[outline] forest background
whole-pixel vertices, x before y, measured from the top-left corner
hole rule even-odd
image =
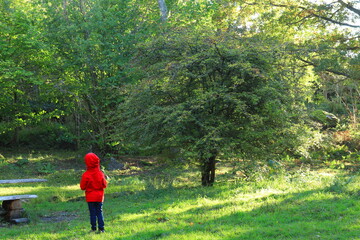
[[[240,0],[121,0],[3,0],[0,4],[0,144],[1,148],[60,149],[95,151],[104,158],[126,155],[156,156],[159,162],[176,169],[200,167],[202,185],[207,186],[214,184],[216,164],[231,163],[245,178],[265,166],[268,171],[284,164],[324,164],[336,168],[346,168],[348,163],[356,167],[360,162],[359,104],[360,59],[359,50],[360,9],[358,1],[264,0],[260,1]]]

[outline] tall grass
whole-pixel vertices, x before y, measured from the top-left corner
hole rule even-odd
[[[140,175],[124,176],[117,171],[106,171],[111,178],[105,197],[104,210],[106,229],[104,234],[89,233],[90,227],[87,206],[78,185],[82,169],[56,171],[40,176],[47,178],[49,182],[8,185],[0,185],[0,195],[21,194],[36,194],[40,196],[23,204],[31,221],[28,225],[10,225],[4,222],[0,226],[0,239],[122,239],[126,240],[147,239],[186,239],[221,240],[241,239],[360,239],[360,176],[354,173],[350,175],[346,171],[324,170],[314,170],[307,168],[272,175],[257,181],[249,182],[240,180],[228,181],[228,177],[219,176],[219,182],[213,187],[205,188],[183,178],[172,187],[149,187],[148,180]],[[5,177],[24,178],[24,175],[16,175],[18,169],[10,167],[17,161],[5,156],[7,161],[1,165],[1,171],[7,171]],[[39,172],[23,170],[32,177],[38,177]],[[37,161],[44,161],[37,158],[29,159],[28,166]],[[45,159],[55,166],[57,164]]]

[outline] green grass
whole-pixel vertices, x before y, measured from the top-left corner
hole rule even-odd
[[[31,220],[29,224],[19,225],[0,224],[0,239],[122,239],[126,240],[147,239],[201,240],[262,239],[360,239],[360,175],[353,173],[349,175],[346,171],[299,169],[271,176],[255,182],[247,182],[228,178],[226,172],[218,171],[224,175],[217,176],[219,181],[214,187],[205,188],[198,185],[190,175],[181,174],[173,187],[151,187],[143,175],[122,175],[120,171],[106,171],[111,178],[105,197],[104,210],[106,233],[102,234],[89,233],[90,228],[87,207],[78,184],[83,169],[66,169],[70,166],[82,166],[82,158],[73,153],[62,153],[56,156],[49,154],[35,154],[18,156],[2,153],[5,157],[0,163],[2,178],[25,178],[32,177],[47,178],[49,182],[0,185],[0,195],[21,194],[36,194],[40,197],[24,202],[24,207]],[[48,162],[55,170],[49,173],[41,173],[37,167],[36,162]],[[23,163],[16,165],[17,159],[29,159]],[[77,161],[69,165],[69,161]]]

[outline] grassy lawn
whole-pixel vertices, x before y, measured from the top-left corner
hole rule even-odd
[[[89,233],[90,227],[87,206],[78,184],[83,170],[82,156],[72,153],[65,152],[56,154],[36,153],[21,155],[3,153],[0,163],[1,179],[20,178],[46,178],[49,182],[39,183],[7,184],[0,185],[0,195],[25,194],[37,194],[38,198],[27,201],[23,205],[31,221],[28,225],[10,225],[4,222],[0,223],[0,239],[122,239],[126,240],[145,239],[192,239],[215,240],[248,239],[360,239],[360,174],[325,169],[317,170],[302,168],[278,174],[252,182],[247,182],[226,176],[226,170],[219,171],[218,181],[214,187],[204,188],[197,184],[198,176],[178,176],[172,187],[156,187],[145,176],[146,172],[139,173],[129,172],[129,169],[142,170],[129,163],[127,170],[106,170],[110,178],[105,198],[104,210],[106,233],[102,234]]]

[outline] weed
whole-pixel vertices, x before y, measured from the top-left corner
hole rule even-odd
[[[36,169],[39,174],[49,174],[55,172],[55,168],[54,165],[49,162],[41,163],[43,162],[38,162],[36,165]]]
[[[330,167],[330,168],[335,169],[344,169],[345,167],[345,166],[344,162],[343,162],[339,160],[334,160],[330,161],[325,161],[324,163]]]
[[[15,163],[15,165],[19,167],[23,167],[28,164],[29,164],[30,161],[26,158],[20,158],[22,159],[18,159]]]

